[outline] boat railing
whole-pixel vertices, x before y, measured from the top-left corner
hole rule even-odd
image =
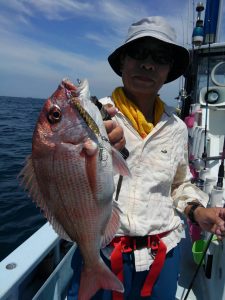
[[[72,276],[72,270],[70,266],[73,253],[74,253],[75,245],[61,240],[59,237],[48,223],[47,223],[8,256],[0,262],[0,300],[7,300],[32,299],[36,300],[47,299],[63,299],[62,295],[65,291]]]

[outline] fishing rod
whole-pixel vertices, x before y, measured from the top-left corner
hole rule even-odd
[[[207,242],[206,246],[204,250],[200,261],[197,267],[193,277],[190,283],[186,294],[184,298],[181,299],[183,300],[187,300],[187,298],[191,290],[197,275],[199,271],[203,261],[206,255],[208,249],[210,245],[213,238],[214,234],[212,233],[209,238]]]
[[[224,167],[225,151],[225,138],[224,136],[223,149],[223,150],[221,158],[221,163],[219,167],[218,176],[217,184],[216,185],[217,187],[222,189],[223,187],[224,171]]]

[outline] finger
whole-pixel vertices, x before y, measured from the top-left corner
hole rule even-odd
[[[219,208],[208,208],[207,210],[208,214],[208,218],[211,222],[212,223],[223,230],[225,230],[224,224],[223,213],[221,209]]]
[[[119,125],[114,121],[112,120],[107,120],[109,121],[104,121],[104,126],[105,124],[106,131],[108,135],[108,138],[110,142],[117,150],[121,150],[125,147],[126,141],[125,139],[123,130],[121,126],[117,126]]]
[[[113,128],[114,130],[117,126],[116,122],[111,120],[107,120],[109,121],[104,121],[104,126],[105,124],[106,131],[108,134],[113,131]]]
[[[215,234],[218,235],[223,236],[224,238],[225,234],[225,230],[223,228],[219,227],[218,226],[215,230]]]
[[[219,217],[216,219],[215,225],[216,224],[218,228],[222,231],[225,231],[225,225],[223,220]]]
[[[123,129],[119,126],[117,126],[113,128],[113,130],[108,133],[108,136],[111,143],[112,144],[114,145],[120,143],[120,144],[124,142],[125,138],[124,140],[124,136]]]
[[[119,110],[115,107],[109,104],[105,105],[104,107],[107,111],[110,116],[110,117],[114,117],[118,111]]]
[[[224,239],[225,235],[225,233],[221,233],[220,231],[216,231],[216,233],[215,233],[218,239],[219,240],[220,240]]]
[[[221,208],[219,213],[219,217],[225,221],[225,208]]]
[[[122,138],[121,139],[121,140],[113,145],[114,147],[115,148],[120,151],[121,150],[125,147],[126,141],[124,137]]]
[[[216,235],[218,240],[221,241],[223,241],[221,240],[225,237],[224,236],[218,235]]]
[[[212,225],[212,226],[207,229],[207,231],[208,231],[217,235],[223,235],[221,234],[225,231],[221,230],[220,226],[219,226],[215,224]]]

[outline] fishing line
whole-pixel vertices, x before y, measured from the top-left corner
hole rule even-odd
[[[218,180],[216,186],[220,188],[223,188],[223,184],[224,172],[224,167],[225,151],[225,138],[224,136],[223,150],[221,159],[221,163],[219,167],[218,174]]]
[[[208,112],[209,108],[208,104],[209,86],[209,81],[210,63],[210,39],[209,37],[208,50],[208,54],[207,71],[207,87],[205,97],[206,106],[205,111],[205,120],[204,137],[204,149],[202,154],[202,158],[204,161],[205,167],[204,167],[206,170],[207,147],[207,135],[208,117]],[[210,18],[208,21],[210,25]]]
[[[205,110],[205,121],[204,140],[204,150],[202,154],[202,158],[204,159],[205,167],[206,170],[206,165],[207,159],[206,161],[207,155],[207,129],[208,121],[209,105],[208,105],[210,101],[209,100],[209,81],[210,73],[209,75],[210,69],[210,63],[211,45],[211,16],[210,14],[213,10],[213,1],[210,2],[209,14],[208,21],[207,19],[208,25],[208,53],[207,72],[207,90],[205,96],[206,107]]]

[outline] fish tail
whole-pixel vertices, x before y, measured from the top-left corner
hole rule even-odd
[[[114,290],[122,293],[124,292],[124,288],[122,283],[121,282],[111,271],[105,264],[102,260],[99,260],[99,262],[93,269],[89,269],[85,268],[85,265],[81,274],[81,278],[79,290],[78,300],[89,300],[95,295],[97,291],[101,289],[110,290]]]

